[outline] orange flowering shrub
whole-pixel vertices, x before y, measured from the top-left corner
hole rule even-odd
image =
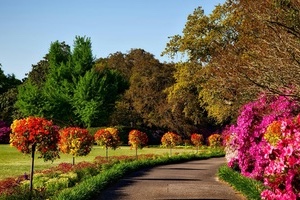
[[[148,137],[146,133],[136,130],[132,130],[129,132],[128,141],[129,141],[128,144],[132,146],[130,147],[134,149],[140,148],[140,149],[147,145],[148,141]]]
[[[104,146],[105,148],[109,148],[116,149],[120,144],[120,139],[118,130],[114,128],[104,128],[106,129],[101,129],[96,132],[94,136],[96,143],[100,146]]]
[[[161,139],[162,146],[170,148],[174,147],[182,142],[182,141],[181,137],[177,134],[172,132],[168,132],[166,133],[165,133]]]
[[[194,146],[198,147],[203,145],[204,138],[203,137],[201,134],[194,133],[192,134],[191,135],[191,142]]]
[[[40,158],[42,158],[46,161],[49,160],[53,161],[54,159],[59,158],[59,152],[58,145],[59,138],[58,127],[54,126],[52,122],[40,117],[30,117],[22,119],[16,120],[12,123],[11,128],[10,141],[10,145],[15,147],[21,152],[27,154],[32,153],[32,148],[40,153]]]
[[[84,156],[90,153],[94,140],[93,136],[89,134],[88,130],[77,127],[69,127],[62,129],[59,131],[60,135],[59,147],[61,152],[72,155],[73,157],[80,156]]]
[[[219,134],[213,134],[209,136],[208,139],[208,145],[212,147],[218,147],[222,146],[222,136]]]

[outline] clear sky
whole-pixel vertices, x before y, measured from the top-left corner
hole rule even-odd
[[[91,38],[93,54],[96,58],[105,57],[112,53],[119,51],[126,54],[131,48],[140,48],[152,54],[158,59],[162,61],[168,61],[168,57],[162,58],[160,55],[169,40],[168,37],[181,33],[187,20],[188,15],[193,13],[194,9],[200,6],[204,9],[206,14],[209,14],[217,4],[226,2],[223,0],[113,0],[0,0],[0,59],[1,67],[5,74],[15,74],[17,78],[22,79],[32,68],[32,64],[37,64],[48,53],[51,42],[58,41],[64,41],[72,47],[75,36],[85,36]]]

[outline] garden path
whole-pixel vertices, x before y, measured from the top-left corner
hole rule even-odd
[[[135,172],[125,177],[115,184],[101,193],[97,200],[150,200],[157,199],[155,200],[196,199],[200,200],[203,199],[220,199],[241,200],[246,199],[242,195],[235,191],[225,183],[219,181],[216,175],[218,168],[225,163],[225,158],[210,158],[212,159],[191,161],[178,164],[172,164],[160,166]]]

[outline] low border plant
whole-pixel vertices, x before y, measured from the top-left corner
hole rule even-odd
[[[218,173],[218,177],[222,180],[226,182],[230,185],[237,191],[241,192],[247,199],[256,200],[260,200],[261,196],[260,195],[264,188],[263,184],[259,181],[249,178],[246,177],[242,175],[238,172],[229,167],[224,165],[219,168]]]

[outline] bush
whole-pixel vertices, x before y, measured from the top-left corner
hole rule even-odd
[[[10,136],[11,129],[10,128],[4,121],[0,121],[0,144],[9,144]]]

